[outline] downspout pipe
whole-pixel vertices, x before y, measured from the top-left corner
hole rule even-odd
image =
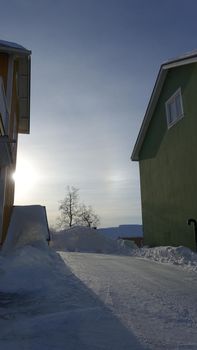
[[[187,220],[189,221],[187,222],[189,226],[192,224],[194,225],[195,237],[196,250],[197,252],[197,221],[195,219],[191,218]]]
[[[43,207],[46,220],[48,234],[48,238],[47,236],[46,240],[48,243],[49,246],[51,239],[50,231],[47,218],[46,208],[44,205]]]

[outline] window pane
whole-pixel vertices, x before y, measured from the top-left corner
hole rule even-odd
[[[175,121],[177,118],[177,114],[176,105],[175,98],[170,104],[170,109],[171,113],[170,111],[171,118],[171,122]]]
[[[178,94],[175,99],[176,103],[177,117],[179,117],[184,113],[182,113],[181,98],[180,94]]]
[[[168,126],[170,126],[174,124],[182,117],[183,117],[183,109],[182,102],[181,91],[182,90],[178,89],[166,103],[166,113]]]
[[[172,123],[173,119],[172,121],[171,112],[171,108],[170,104],[167,104],[167,111],[168,123]]]

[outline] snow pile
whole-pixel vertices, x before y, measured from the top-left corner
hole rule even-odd
[[[77,226],[69,229],[54,233],[53,232],[52,239],[52,247],[56,250],[74,252],[84,252],[99,253],[116,254],[120,254],[127,255],[131,254],[131,248],[126,246],[123,241],[118,241],[120,240],[115,241],[102,235],[98,233],[96,229],[81,226]]]
[[[60,267],[62,264],[62,260],[48,245],[47,239],[49,235],[47,222],[45,208],[36,204],[35,206],[16,206],[13,211],[7,237],[0,254],[0,293],[4,292],[21,291],[27,290],[32,291],[49,288],[47,289],[53,288],[54,281],[60,280],[65,277],[65,264],[63,275]]]
[[[197,272],[197,254],[188,248],[181,246],[177,247],[165,246],[160,246],[162,247],[148,248],[144,248],[133,250],[132,253],[133,256],[140,257],[153,260],[157,262],[164,263],[169,263],[180,266],[187,270]]]
[[[11,221],[8,230],[7,236],[3,246],[3,252],[9,252],[17,247],[22,247],[26,245],[26,244],[30,244],[39,247],[47,247],[47,240],[49,236],[48,226],[46,214],[45,207],[38,205],[32,205],[28,206],[14,206],[11,218]]]
[[[45,249],[36,247],[29,245],[24,246],[26,247],[19,248],[12,250],[11,254],[0,254],[0,292],[25,291],[32,291],[44,290],[48,289],[53,288],[56,283],[66,276],[66,270],[63,275],[61,267],[62,263],[61,259],[51,248],[47,247]]]

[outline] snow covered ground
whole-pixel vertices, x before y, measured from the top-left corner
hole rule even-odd
[[[171,246],[164,247],[148,248],[144,247],[139,249],[132,241],[113,240],[100,233],[100,231],[85,227],[75,227],[70,229],[54,233],[52,236],[52,247],[58,251],[81,252],[112,254],[135,256],[139,258],[150,259],[156,262],[177,265],[188,271],[197,272],[197,254],[185,247],[169,247]]]
[[[26,245],[23,247],[17,248],[10,254],[2,255],[0,261],[0,349],[7,350],[17,350],[21,349],[36,350],[44,350],[53,349],[62,350],[67,349],[71,350],[114,349],[116,350],[123,349],[145,349],[133,333],[125,327],[119,319],[96,294],[81,281],[71,270],[68,264],[63,261],[60,256],[51,249],[47,247],[31,246]]]
[[[159,264],[149,260],[141,259],[134,257],[96,254],[74,253],[69,253],[61,252],[61,256],[70,267],[74,274],[92,291],[98,296],[99,300],[111,310],[116,317],[120,320],[122,325],[136,337],[143,347],[153,350],[182,350],[197,349],[197,334],[196,330],[197,322],[197,277],[196,273],[185,271],[181,268],[170,264]],[[128,349],[133,349],[131,343]]]
[[[197,335],[196,331],[197,319],[197,276],[196,272],[197,256],[189,250],[182,247],[177,248],[165,247],[152,249],[134,249],[102,237],[95,231],[77,228],[67,233],[63,232],[58,236],[54,235],[53,247],[63,251],[56,253],[54,249],[48,247],[45,234],[38,235],[39,227],[33,227],[32,222],[30,227],[26,226],[27,232],[22,232],[13,245],[1,250],[0,259],[0,350],[44,350],[53,349],[62,350],[66,349],[71,350],[139,350],[143,349],[160,350],[197,349]]]

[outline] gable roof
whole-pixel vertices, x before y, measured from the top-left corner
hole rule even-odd
[[[156,106],[163,86],[165,81],[165,79],[169,69],[180,66],[197,62],[197,50],[195,50],[184,55],[163,63],[160,68],[150,99],[148,105],[142,124],[131,156],[131,160],[135,161],[139,161],[139,154],[143,143],[151,120]]]
[[[19,133],[29,133],[30,129],[30,91],[31,69],[31,51],[16,43],[0,40],[0,53],[6,53],[15,57],[16,57],[19,63],[18,85],[19,105]]]

